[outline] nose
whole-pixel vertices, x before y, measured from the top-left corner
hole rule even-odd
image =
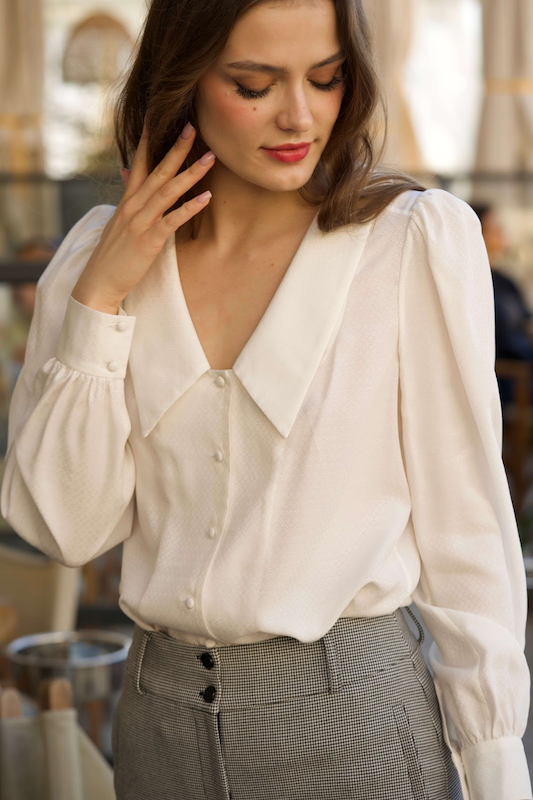
[[[284,130],[290,130],[303,132],[311,128],[313,120],[306,94],[302,87],[287,87],[287,91],[284,94],[283,107],[279,112],[277,122],[279,127]]]

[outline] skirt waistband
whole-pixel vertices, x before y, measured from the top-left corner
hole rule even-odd
[[[415,638],[400,607],[390,614],[376,617],[341,617],[323,637],[313,642],[303,642],[291,637],[281,636],[258,642],[209,648],[177,640],[162,631],[147,631],[136,625],[126,665],[126,676],[139,694],[158,696],[172,702],[182,702],[215,712],[222,708],[237,708],[264,702],[273,702],[300,695],[309,695],[323,691],[336,692],[346,685],[368,680],[381,673],[394,672],[390,667],[421,657],[419,644],[423,637],[422,629],[411,611],[406,607],[419,628],[420,638]]]

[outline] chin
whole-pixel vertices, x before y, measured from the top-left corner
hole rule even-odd
[[[261,174],[255,175],[241,176],[246,180],[267,190],[276,192],[295,191],[304,186],[312,178],[313,170],[309,170],[308,165],[304,169],[302,164],[299,169],[296,164],[290,165],[286,165],[280,164],[282,169],[287,169],[287,175],[280,175],[275,164],[271,171],[272,175],[266,175],[267,170],[262,169]],[[288,166],[291,171],[289,174]]]

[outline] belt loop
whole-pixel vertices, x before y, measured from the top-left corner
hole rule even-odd
[[[153,634],[153,631],[144,631],[142,640],[140,644],[136,670],[135,683],[136,688],[139,694],[143,695],[147,694],[140,688],[140,679],[143,661],[145,652],[147,645]]]
[[[425,636],[424,631],[421,625],[416,617],[409,607],[404,606],[405,610],[406,610],[414,621],[420,633],[420,636],[417,641],[421,645],[424,640]]]
[[[322,638],[325,653],[328,676],[328,690],[331,695],[340,690],[342,686],[342,682],[339,667],[336,646],[332,627]]]

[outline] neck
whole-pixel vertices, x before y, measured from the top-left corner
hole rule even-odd
[[[268,246],[285,238],[296,235],[309,227],[318,211],[318,207],[312,205],[302,199],[298,191],[272,191],[243,180],[228,170],[221,168],[210,180],[209,185],[196,184],[195,193],[199,194],[208,188],[213,192],[208,205],[198,216],[196,223],[198,227],[194,243],[207,247],[222,257],[230,253],[245,249],[255,250],[259,247]],[[190,222],[178,229],[176,237],[180,242],[188,242],[193,227]],[[211,172],[222,165],[217,164]]]

